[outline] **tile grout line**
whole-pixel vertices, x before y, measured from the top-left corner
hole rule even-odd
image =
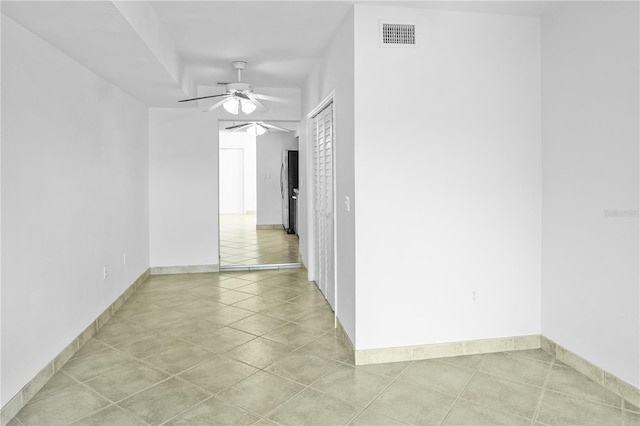
[[[187,381],[178,375],[197,367],[223,354],[222,352],[217,354],[211,353],[212,357],[207,359],[176,374],[169,372],[158,367],[143,358],[138,358],[122,350],[117,347],[101,341],[104,344],[110,348],[117,351],[134,360],[143,363],[152,368],[167,374],[169,376],[159,381],[116,401],[112,400],[86,384],[89,381],[101,376],[102,374],[93,377],[85,382],[80,381],[74,377],[62,371],[66,375],[89,390],[99,395],[116,406],[130,414],[147,424],[149,424],[141,419],[132,412],[123,407],[118,404],[125,400],[133,397],[153,387],[163,383],[173,378],[185,383],[196,387],[210,395],[197,405],[211,398],[216,394],[194,383]],[[88,417],[108,407],[104,407],[82,418]],[[189,343],[204,349],[205,348],[187,340],[182,342]],[[107,373],[117,369],[120,367],[115,367],[103,373]],[[189,407],[185,412],[194,407]],[[75,421],[81,420],[77,418]]]
[[[74,420],[70,423],[67,423],[67,426],[73,426],[73,424],[88,418],[89,417],[107,409],[111,407],[115,407],[115,408],[123,411],[131,416],[145,425],[149,426],[153,426],[151,424],[143,420],[136,416],[128,410],[127,410],[122,407],[121,407],[115,403],[111,403],[111,404],[87,415],[78,419]]]
[[[518,377],[509,374],[501,375],[496,374],[488,371],[480,371],[480,373],[490,376],[496,379],[505,381],[521,385],[542,389],[544,385],[540,384],[540,385],[532,383]],[[545,362],[545,364],[550,364],[550,362]],[[482,405],[484,404],[479,404]],[[518,416],[521,417],[523,416]]]
[[[262,417],[270,421],[278,423],[267,417],[304,392],[309,389],[322,394],[342,401],[354,406],[358,405],[344,399],[311,387],[313,385],[342,366],[347,364],[341,361],[322,357],[323,356],[316,355],[303,349],[305,346],[318,340],[324,336],[333,332],[329,330],[323,333],[315,339],[303,345],[296,348],[292,352],[300,350],[323,359],[323,360],[335,362],[337,365],[311,382],[309,385],[305,384],[265,369],[276,363],[274,363],[260,370],[270,374],[272,374],[280,378],[302,385],[304,388],[274,408]],[[359,412],[350,419],[350,423],[359,416],[361,412]]]
[[[267,413],[267,415],[276,410],[306,390],[311,385],[306,385],[302,383],[266,370],[266,368],[274,364],[270,364],[266,367],[260,368],[247,363],[240,360],[236,360],[225,355],[236,348],[256,339],[262,336],[256,336],[255,338],[233,348],[228,351],[217,354],[214,357],[199,364],[191,367],[179,373],[180,374],[195,368],[200,365],[218,356],[222,356],[230,360],[236,361],[257,369],[257,371],[229,386],[215,393],[195,383],[193,383],[177,375],[172,375],[172,377],[194,386],[210,394],[210,397],[193,406],[188,408],[182,412],[177,414],[163,423],[164,424],[201,404],[214,397],[219,399],[224,402],[242,410],[250,413],[262,419],[272,420],[260,414],[249,409],[233,403],[218,395],[222,392],[255,375],[261,371],[265,373],[274,375],[285,380],[293,382],[305,387],[302,390],[283,402],[271,411]],[[325,332],[312,341],[312,342],[324,336],[328,332]],[[303,348],[301,346],[293,349],[290,353]],[[137,393],[139,393],[162,382],[159,382]],[[136,395],[134,393],[126,398],[124,398],[118,402]],[[324,375],[328,374],[338,368],[337,366]]]
[[[480,371],[486,362],[486,357],[483,357],[480,363],[473,374],[464,387],[459,393],[447,411],[437,424],[440,425],[445,421],[451,412],[456,403],[460,400],[465,391],[469,388],[470,384]]]
[[[314,391],[329,397],[336,399],[357,407],[362,407],[363,408],[351,418],[347,424],[351,423],[355,420],[383,393],[396,382],[398,378],[405,370],[409,368],[413,361],[408,365],[394,378],[380,374],[367,372],[367,374],[371,374],[380,377],[392,380],[366,404],[362,406],[339,396],[334,395],[325,391],[311,387],[315,384],[341,367],[357,368],[357,366],[353,366],[343,361],[334,360],[330,360],[338,363],[339,365],[334,368],[323,375],[319,377],[306,387]],[[392,418],[406,424],[404,421],[391,417]]]
[[[80,418],[72,420],[71,423],[67,423],[70,425],[95,414],[108,408],[112,406],[122,409],[137,419],[148,425],[148,423],[139,418],[129,411],[118,405],[117,403],[127,398],[124,398],[118,401],[113,400],[87,385],[86,382],[100,376],[96,376],[84,382],[81,381],[67,373],[63,371],[60,371],[81,386],[85,388],[91,392],[96,394],[110,403],[108,405],[90,413]],[[169,379],[170,378],[166,378],[159,382],[149,386],[141,391],[141,392]],[[113,371],[115,368],[111,370],[108,371]]]
[[[280,375],[269,371],[264,370],[267,373],[276,375],[276,376],[293,382],[303,386],[303,388],[298,392],[294,394],[289,398],[284,401],[265,414],[263,417],[270,421],[275,421],[267,417],[277,411],[280,408],[300,395],[311,387],[311,385],[321,378],[325,376],[339,367],[337,366],[332,369],[308,385]]]
[[[259,336],[254,336],[254,338],[227,351],[216,354],[212,353],[213,357],[203,361],[176,374],[171,373],[165,370],[160,369],[162,371],[170,375],[169,377],[117,401],[111,403],[131,414],[136,418],[139,419],[135,414],[117,404],[123,401],[143,392],[157,385],[165,382],[173,378],[177,379],[185,383],[200,389],[210,395],[209,397],[197,404],[182,411],[164,422],[163,424],[181,415],[215,396],[228,403],[243,410],[251,413],[263,419],[266,419],[266,417],[245,408],[232,403],[217,395],[224,390],[228,389],[256,374],[260,371],[275,375],[286,380],[292,381],[301,385],[306,386],[301,391],[294,395],[289,399],[285,401],[273,410],[266,414],[269,414],[277,409],[310,387],[310,385],[305,385],[301,383],[268,371],[263,368],[258,368],[258,371],[257,371],[222,390],[219,392],[214,393],[205,388],[204,388],[181,377],[179,375],[191,370],[217,357],[221,356],[234,361],[240,362],[253,368],[257,368],[257,367],[239,360],[232,359],[224,355],[238,347],[257,339]],[[159,369],[159,368],[144,359],[137,358],[130,354],[129,354],[118,348],[103,342],[101,342],[111,348],[119,351],[129,357],[142,362],[155,369]],[[112,401],[110,399],[80,382],[79,382],[92,391],[97,393],[109,401]],[[318,336],[317,338],[306,344],[308,344],[319,339],[329,332],[327,331]],[[204,347],[190,341],[184,341],[184,343],[193,344],[206,350]],[[292,352],[302,348],[305,344],[297,348],[294,348]],[[338,368],[337,366],[324,375],[328,374]],[[276,327],[275,330],[282,327]],[[94,414],[100,410],[88,415]],[[113,371],[115,368],[108,371]]]
[[[481,371],[484,364],[484,359],[483,362],[478,368],[477,372],[474,376],[478,373],[484,374],[491,377],[495,379],[506,381],[513,383],[527,386],[542,389],[542,385],[536,385],[514,377],[510,375],[507,377],[494,374],[487,371]],[[462,397],[464,390],[458,399],[465,401],[505,414],[517,417],[524,420],[530,420],[530,419],[522,415],[511,412],[487,405],[481,402],[466,399]],[[551,363],[551,361],[547,362],[530,358],[526,358],[532,361],[538,361],[542,363],[549,364]],[[504,353],[509,353],[513,351],[507,351]],[[470,383],[467,385],[467,388]]]
[[[555,356],[552,360],[548,371],[542,386],[542,391],[538,399],[534,413],[530,423],[531,426],[534,426],[536,422],[540,412],[542,406],[542,402],[544,398],[547,388],[548,383],[550,379],[555,363]]]
[[[268,254],[272,254],[274,249],[270,249],[274,245],[281,248],[277,253],[282,254],[284,259],[288,261],[293,257],[287,255],[290,251],[290,247],[298,246],[298,249],[293,251],[299,252],[299,241],[283,234],[283,230],[258,230],[254,224],[238,223],[229,224],[221,224],[220,247],[220,257],[222,261],[226,257],[232,261],[227,260],[227,263],[235,264],[244,260],[244,262],[257,256],[261,256],[260,252],[261,246],[271,250],[267,250]],[[299,253],[295,253],[294,257],[299,263]],[[231,248],[231,252],[225,251],[226,248]],[[271,261],[282,258],[278,256]]]
[[[223,392],[244,381],[255,375],[260,372],[271,374],[288,381],[305,386],[304,384],[268,371],[266,369],[268,366],[264,368],[260,368],[255,372],[230,386],[227,387],[215,394],[216,397],[228,404],[246,411],[260,418],[261,420],[264,419],[277,423],[277,422],[267,418],[267,415],[278,409],[281,406],[285,404],[289,401],[294,398],[306,389],[306,388],[295,394],[290,398],[286,400],[275,408],[267,413],[266,415],[262,415],[252,410],[233,403],[219,395],[219,393]],[[254,423],[255,424],[259,422],[260,420]],[[253,366],[251,367],[258,368]],[[270,364],[270,366],[274,364]]]
[[[580,395],[568,392],[562,389],[549,389],[547,380],[544,385],[544,390],[550,392],[555,393],[568,398],[575,399],[600,406],[612,408],[617,409],[623,411],[627,411],[618,405],[618,406],[607,403],[599,400],[593,399]],[[565,365],[557,364],[557,362],[562,362],[554,356],[553,362],[553,366],[558,367],[563,369],[565,368],[571,370],[603,389],[609,391],[608,389],[581,373],[577,370],[570,366]],[[616,397],[621,399],[622,404],[624,404],[624,400],[621,396],[614,393]]]
[[[369,403],[364,406],[364,408],[350,421],[352,422],[357,419],[385,392],[394,384],[398,381],[399,377],[416,361],[409,361],[408,365],[394,377],[392,378],[388,376],[383,376],[391,379],[391,382],[373,397]],[[384,415],[388,417],[406,424],[404,421],[391,416]],[[370,374],[375,374],[374,372]]]
[[[260,368],[254,366],[244,361],[230,357],[229,353],[237,348],[263,337],[252,333],[249,333],[253,338],[234,347],[226,351],[218,353],[211,353],[212,357],[175,374],[168,372],[163,369],[152,364],[145,359],[152,355],[147,355],[143,358],[139,358],[126,352],[118,347],[97,339],[101,344],[111,349],[116,350],[130,358],[143,363],[149,367],[167,374],[168,377],[118,401],[96,411],[92,415],[115,405],[119,409],[132,415],[133,417],[138,418],[131,412],[121,407],[117,404],[152,387],[165,382],[173,378],[203,391],[204,391],[204,399],[167,420],[163,420],[163,425],[200,405],[215,398],[224,402],[232,406],[254,415],[260,419],[268,419],[266,415],[271,415],[293,399],[297,398],[300,394],[311,389],[315,392],[346,403],[359,408],[359,410],[355,410],[353,415],[349,421],[352,422],[356,420],[386,391],[395,384],[400,383],[404,383],[401,377],[416,361],[410,361],[395,377],[371,372],[366,373],[388,378],[390,381],[388,385],[374,396],[364,407],[339,396],[314,388],[317,383],[343,366],[353,368],[358,368],[347,361],[338,359],[328,358],[314,353],[312,349],[303,349],[308,345],[319,340],[328,335],[332,334],[331,330],[319,329],[313,327],[309,327],[295,322],[314,312],[320,312],[321,308],[314,308],[313,310],[295,320],[286,322],[299,325],[304,328],[313,329],[321,333],[309,342],[303,345],[294,347],[292,351],[302,351],[310,353],[322,359],[335,362],[336,365],[312,381],[307,385],[270,371],[265,370],[271,365]],[[299,384],[304,387],[297,393],[290,397],[264,416],[261,415],[239,405],[232,403],[219,395],[226,390],[254,376],[260,371],[271,374],[284,380],[291,381]],[[248,376],[229,386],[215,393],[211,392],[204,388],[181,377],[177,376],[215,358],[220,357],[234,360],[240,363],[248,365],[259,370],[252,373]],[[474,378],[480,373],[487,374],[500,379],[534,386],[527,382],[522,380],[521,376],[512,378],[512,376],[505,377],[482,371],[483,367],[487,364],[488,360],[484,357],[474,373],[469,380],[464,388],[458,395],[441,420],[440,418],[440,423],[444,422],[450,414],[454,406],[460,401],[468,401],[462,396],[469,387]],[[525,358],[532,361],[541,362],[550,365],[544,380],[542,386],[536,386],[542,389],[541,393],[536,406],[531,423],[535,422],[540,410],[542,399],[547,389],[553,367],[558,360],[554,358],[549,362],[524,356],[514,355],[519,358]],[[204,346],[197,345],[190,340],[186,340],[182,337],[177,337],[166,332],[165,326],[149,329],[162,334],[168,334],[183,344],[189,344],[194,345],[200,348],[204,348]],[[90,388],[87,384],[96,378],[94,377],[82,383],[68,374],[63,372],[64,374],[88,389],[104,398],[108,401],[112,401],[109,398],[105,397],[99,392]],[[575,398],[595,403],[599,405],[611,406],[612,405],[600,403],[571,394],[565,394],[565,388],[557,392]],[[233,329],[232,325],[247,318],[251,317],[259,312],[248,310],[253,313],[250,316],[222,326],[220,328],[226,327]],[[500,412],[504,411],[479,403],[474,403]],[[440,393],[445,393],[429,387],[416,384],[418,386],[436,391]],[[624,412],[624,406],[613,406]],[[129,318],[122,319],[128,323],[133,323]],[[116,367],[108,371],[112,371],[122,367]],[[199,316],[193,316],[193,318],[199,318]],[[227,289],[230,291],[236,291],[232,289]],[[85,356],[92,355],[87,353]],[[277,301],[285,303],[286,301]],[[511,415],[515,414],[506,412]],[[248,332],[240,330],[244,333]],[[82,418],[90,416],[90,414]],[[274,331],[272,330],[265,334]],[[453,363],[448,365],[454,365]]]
[[[158,385],[173,379],[177,380],[183,383],[194,387],[208,395],[206,398],[192,406],[189,407],[160,424],[164,424],[169,421],[190,410],[210,399],[217,396],[217,393],[211,391],[195,383],[193,383],[179,376],[187,370],[185,370],[177,374],[170,374],[170,376],[160,381],[115,402],[114,406],[122,402]],[[118,406],[132,415],[137,419],[140,419],[134,413],[127,409],[118,405]],[[212,358],[199,364],[200,365],[212,359]],[[249,376],[247,378],[257,373],[256,371]],[[194,367],[188,368],[188,370],[192,369]],[[239,381],[245,380],[243,379]]]
[[[169,418],[158,425],[158,426],[162,426],[184,414],[189,411],[193,409],[216,397],[215,394],[210,394],[209,397],[208,397],[201,401],[177,414],[172,417]]]
[[[308,389],[322,394],[331,398],[337,399],[353,406],[360,407],[359,405],[343,398],[312,387],[316,383],[342,366],[354,368],[356,367],[349,364],[347,362],[323,357],[315,354],[304,348],[308,345],[318,340],[324,336],[332,333],[332,330],[327,330],[315,339],[305,344],[294,349],[291,353],[300,350],[325,360],[337,363],[337,365],[333,368],[314,380],[308,385],[290,378],[268,370],[266,369],[277,362],[268,365],[260,370],[266,373],[274,375],[285,380],[291,381],[304,387],[303,389],[286,400],[267,413],[264,417],[243,407],[233,404],[235,406],[248,411],[270,421],[276,422],[268,417],[266,417],[276,411],[284,405],[295,398]],[[349,422],[356,420],[366,409],[374,401],[398,379],[380,374],[370,373],[385,378],[391,379],[391,382],[357,413],[351,418]],[[397,375],[399,376],[412,364],[409,364]],[[258,373],[257,372],[241,380],[239,383]],[[226,389],[233,388],[234,384]],[[219,397],[227,402],[224,398]],[[246,364],[255,368],[250,364]]]
[[[73,420],[72,423],[94,414],[103,410],[110,406],[115,405],[126,398],[116,401],[113,400],[87,385],[88,382],[110,372],[118,369],[120,367],[116,366],[106,371],[102,374],[97,375],[83,382],[77,378],[68,373],[62,368],[57,373],[63,374],[77,384],[96,394],[110,403],[110,404],[86,415],[81,418]],[[111,349],[115,350],[136,361],[143,361],[112,346],[101,341],[101,343],[106,345]],[[30,401],[27,405],[47,399],[63,391],[64,388],[46,397]],[[98,354],[105,351],[98,351],[76,358],[78,359],[95,354]],[[145,390],[156,385],[157,384],[167,380],[167,378],[145,388]],[[140,392],[136,392],[132,395],[139,393]],[[154,366],[154,370],[158,368]],[[73,358],[69,360],[72,361]]]

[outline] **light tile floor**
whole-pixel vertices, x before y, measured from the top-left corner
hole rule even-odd
[[[272,424],[373,425],[640,425],[640,410],[540,350],[534,350],[354,367],[346,350],[334,333],[332,312],[315,285],[306,281],[303,269],[267,271],[163,276],[152,276],[9,424],[13,425],[268,425]]]
[[[225,214],[220,216],[220,257],[221,265],[226,266],[300,263],[298,237],[293,234],[287,234],[282,228],[273,230],[256,230],[256,214],[239,215]]]

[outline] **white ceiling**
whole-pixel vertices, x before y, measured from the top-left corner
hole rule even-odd
[[[235,73],[230,65],[232,60],[245,60],[249,63],[242,77],[256,86],[271,87],[300,87],[342,20],[351,8],[351,2],[280,1],[276,2],[255,1],[209,2],[162,1],[153,3],[153,8],[173,39],[189,69],[189,73],[199,85],[211,85],[218,81],[235,81]]]
[[[175,100],[196,95],[198,86],[203,86],[206,93],[223,91],[216,81],[235,81],[236,76],[231,65],[232,60],[245,60],[249,63],[242,79],[258,87],[301,87],[305,78],[331,39],[334,31],[357,1],[235,1],[0,1],[2,13],[41,37],[63,52],[149,106],[178,106]],[[521,15],[539,15],[544,13],[553,2],[505,1],[425,1],[359,1],[360,3]],[[194,106],[187,103],[179,106]]]

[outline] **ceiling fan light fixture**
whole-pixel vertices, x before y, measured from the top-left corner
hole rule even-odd
[[[232,114],[237,115],[239,114],[240,101],[239,100],[234,98],[231,98],[226,101],[223,104],[224,109],[228,112]]]
[[[248,133],[253,136],[258,136],[262,135],[266,133],[266,129],[258,124],[257,123],[253,123],[252,125],[247,128],[247,133]]]
[[[252,112],[256,110],[256,106],[253,102],[246,100],[240,100],[242,112],[247,115],[252,113]]]

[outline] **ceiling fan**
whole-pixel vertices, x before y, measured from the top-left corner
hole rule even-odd
[[[254,136],[259,136],[271,131],[282,132],[290,132],[291,130],[263,122],[248,122],[224,128],[233,132],[245,130],[250,134]]]
[[[226,92],[221,94],[205,96],[180,100],[177,102],[186,102],[218,97],[222,97],[223,99],[209,107],[204,111],[212,111],[221,106],[228,112],[237,116],[241,112],[247,115],[253,112],[259,107],[264,111],[269,110],[258,100],[278,100],[272,97],[254,93],[252,85],[242,82],[242,71],[248,63],[244,61],[235,61],[231,63],[237,72],[237,82],[229,83],[218,83],[226,86]]]

